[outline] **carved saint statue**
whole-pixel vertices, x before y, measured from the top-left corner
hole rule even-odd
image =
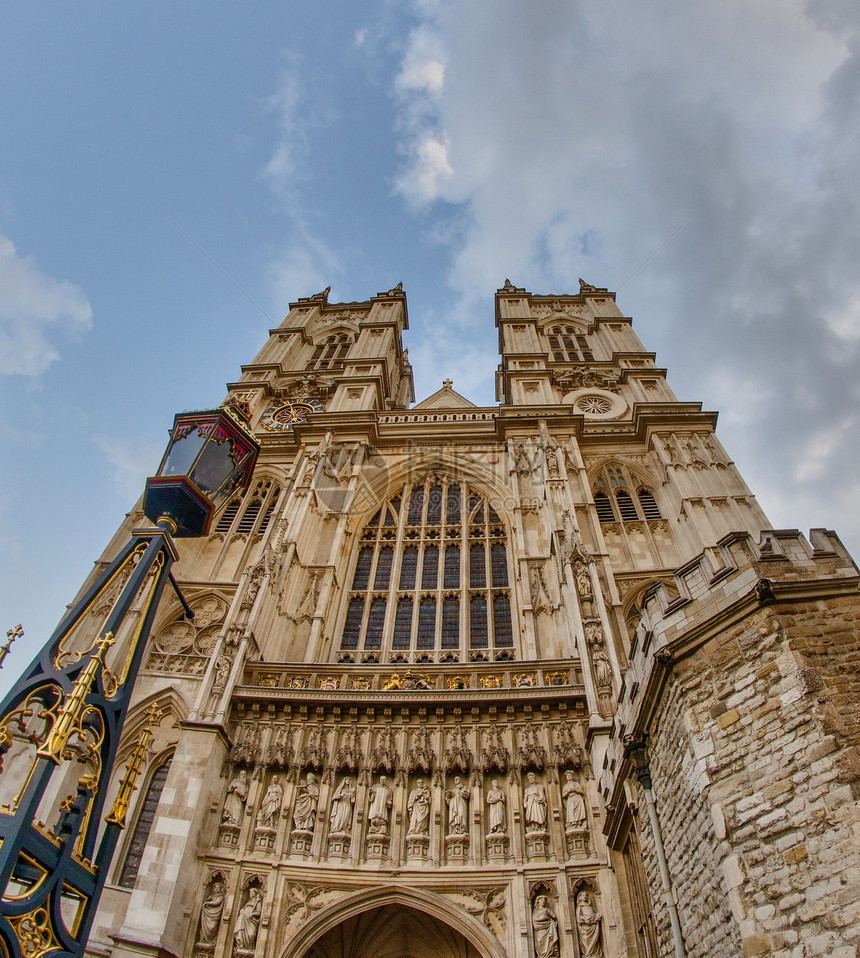
[[[213,683],[213,687],[225,687],[232,665],[232,661],[228,655],[221,655],[216,663]]]
[[[208,896],[201,906],[200,925],[197,943],[203,945],[211,945],[215,943],[223,910],[225,897],[225,888],[223,882],[216,879],[212,884]]]
[[[280,783],[278,775],[274,775],[270,784],[262,800],[258,816],[258,827],[276,828],[278,819],[281,809],[283,797],[283,789]]]
[[[370,790],[370,805],[368,817],[370,823],[369,834],[387,834],[389,812],[393,801],[391,789],[386,784],[387,780],[386,776],[381,775],[378,783],[372,786]]]
[[[418,779],[414,788],[409,796],[407,806],[409,814],[409,822],[407,836],[426,836],[429,832],[429,823],[431,796],[430,791],[424,780]]]
[[[575,920],[580,944],[580,954],[585,958],[603,958],[603,950],[600,943],[600,927],[601,917],[594,906],[590,892],[586,889],[582,889],[576,896]]]
[[[562,787],[562,796],[564,803],[566,827],[570,829],[583,829],[587,827],[587,817],[584,799],[584,791],[582,785],[576,780],[573,771],[566,771],[565,776],[566,782]]]
[[[348,776],[341,781],[333,795],[329,821],[331,833],[347,834],[351,832],[353,812],[353,807],[355,800],[355,781]]]
[[[577,590],[581,599],[591,599],[593,596],[591,579],[589,571],[588,564],[583,561],[576,562],[576,576]]]
[[[506,799],[504,791],[499,786],[498,780],[494,779],[491,788],[487,793],[487,800],[489,807],[489,834],[504,834],[506,830]]]
[[[559,940],[557,919],[550,905],[548,897],[540,894],[535,900],[532,915],[532,924],[534,933],[535,949],[536,958],[558,958],[559,952]]]
[[[547,813],[546,795],[543,785],[537,781],[535,773],[529,772],[527,778],[528,784],[523,793],[524,816],[526,825],[526,832],[542,832],[546,831]]]
[[[296,830],[310,832],[314,830],[315,817],[319,795],[319,788],[316,784],[315,776],[312,772],[308,772],[304,783],[299,783],[297,790],[297,796],[293,813],[294,826]]]
[[[242,769],[229,785],[222,815],[222,824],[239,825],[241,821],[242,815],[248,792],[247,770]]]
[[[237,950],[245,952],[253,952],[256,943],[262,907],[262,893],[258,886],[254,885],[250,888],[248,900],[240,910],[234,930],[234,938]]]
[[[452,788],[446,791],[446,801],[448,805],[448,835],[465,835],[468,831],[468,808],[469,790],[458,775],[454,780]]]
[[[610,662],[606,654],[601,646],[595,646],[592,651],[592,657],[595,676],[595,681],[598,688],[606,688],[611,686],[612,682],[612,671]]]

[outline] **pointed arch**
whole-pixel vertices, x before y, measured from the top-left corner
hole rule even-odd
[[[644,602],[651,593],[661,585],[673,599],[679,595],[677,584],[672,575],[665,576],[655,576],[638,584],[625,595],[622,600],[622,612],[629,637],[632,641],[642,615],[642,609]]]
[[[444,897],[424,890],[390,886],[359,891],[324,906],[295,931],[278,958],[305,958],[309,950],[322,936],[347,920],[389,905],[408,908],[432,917],[460,933],[479,953],[482,958],[507,958],[506,950],[490,931],[463,909]]]
[[[499,514],[507,527],[511,526],[512,512],[509,487],[505,484],[503,475],[476,461],[452,453],[429,450],[386,468],[380,469],[369,475],[363,470],[351,517],[351,527],[353,531],[360,526],[411,480],[419,482],[434,474],[444,476],[450,480],[466,481],[480,490]]]
[[[639,520],[651,521],[660,520],[662,516],[654,490],[655,486],[653,479],[645,470],[617,458],[607,457],[589,468],[589,482],[600,522],[631,522]]]
[[[167,716],[172,716],[174,726],[186,720],[190,712],[190,705],[178,689],[172,685],[158,690],[130,706],[124,726],[122,741],[117,751],[115,767],[123,765],[134,746],[147,719],[146,713],[152,705],[162,711],[163,715],[158,724],[163,725]]]

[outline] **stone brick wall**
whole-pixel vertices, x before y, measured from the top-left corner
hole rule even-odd
[[[768,955],[780,958],[820,955],[843,958],[860,954],[860,780],[860,763],[857,756],[860,645],[857,633],[860,605],[855,596],[765,607],[674,665],[651,736],[652,775],[670,870],[678,894],[681,922],[690,956]],[[643,821],[642,842],[652,888],[660,888],[648,827]],[[664,954],[672,954],[665,906],[654,898]]]
[[[717,834],[708,796],[708,768],[713,752],[713,742],[697,728],[694,703],[701,695],[702,681],[691,668],[688,675],[684,669],[667,690],[663,708],[652,737],[651,764],[655,801],[662,826],[665,850],[678,901],[679,912],[690,958],[734,956],[742,953],[739,931],[732,921],[727,889],[721,866],[729,851]],[[651,890],[661,889],[661,884],[644,797],[639,795],[639,829],[644,863]],[[669,918],[663,897],[652,892],[652,901],[662,956],[674,956]]]

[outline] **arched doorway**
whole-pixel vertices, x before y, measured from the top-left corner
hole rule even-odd
[[[389,904],[360,913],[345,920],[321,936],[304,954],[303,958],[484,958],[481,954],[462,934],[434,916],[412,908],[394,904]]]
[[[297,928],[286,943],[280,958],[509,958],[502,943],[482,922],[445,896],[422,889],[393,886],[383,886],[354,892],[323,907]]]

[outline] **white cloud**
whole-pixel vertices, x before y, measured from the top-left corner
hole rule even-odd
[[[135,502],[143,491],[146,479],[156,472],[163,453],[163,448],[153,443],[135,442],[126,438],[100,436],[93,439],[109,463],[114,467],[113,482],[117,493],[130,503]]]
[[[55,342],[56,334],[63,329],[81,332],[91,326],[92,310],[81,288],[69,282],[55,279],[40,270],[33,256],[19,256],[12,241],[0,232],[0,374],[41,375],[59,356]]]
[[[427,134],[422,140],[410,145],[412,161],[397,180],[396,187],[413,205],[420,206],[431,202],[439,196],[442,182],[447,177],[452,175],[453,171],[448,160],[448,143],[446,139]]]
[[[277,141],[272,155],[264,168],[264,176],[275,191],[282,192],[291,187],[297,172],[307,158],[307,144],[301,115],[302,95],[298,65],[294,60],[283,73],[277,91],[266,101],[266,106],[277,118]]]
[[[445,65],[439,38],[435,31],[422,27],[411,30],[400,71],[395,80],[395,88],[399,93],[418,92],[437,97],[442,93],[444,83]]]
[[[355,32],[354,39],[354,44],[356,48],[361,48],[364,44],[367,37],[368,30],[364,29],[360,29]]]
[[[860,421],[856,377],[860,346],[856,269],[860,256],[860,95],[860,18],[857,6],[836,0],[761,0],[754,4],[640,4],[630,0],[609,0],[604,4],[465,0],[412,4],[421,25],[410,34],[392,89],[400,110],[400,148],[405,160],[396,186],[407,201],[440,219],[452,215],[450,285],[460,299],[459,316],[472,315],[506,276],[536,291],[575,290],[578,275],[611,289],[630,276],[691,213],[692,220],[632,279],[618,299],[648,348],[658,349],[679,397],[722,406],[721,435],[730,450],[748,449],[766,482],[760,498],[803,503],[812,523],[824,501],[845,502],[848,477],[860,473]]]

